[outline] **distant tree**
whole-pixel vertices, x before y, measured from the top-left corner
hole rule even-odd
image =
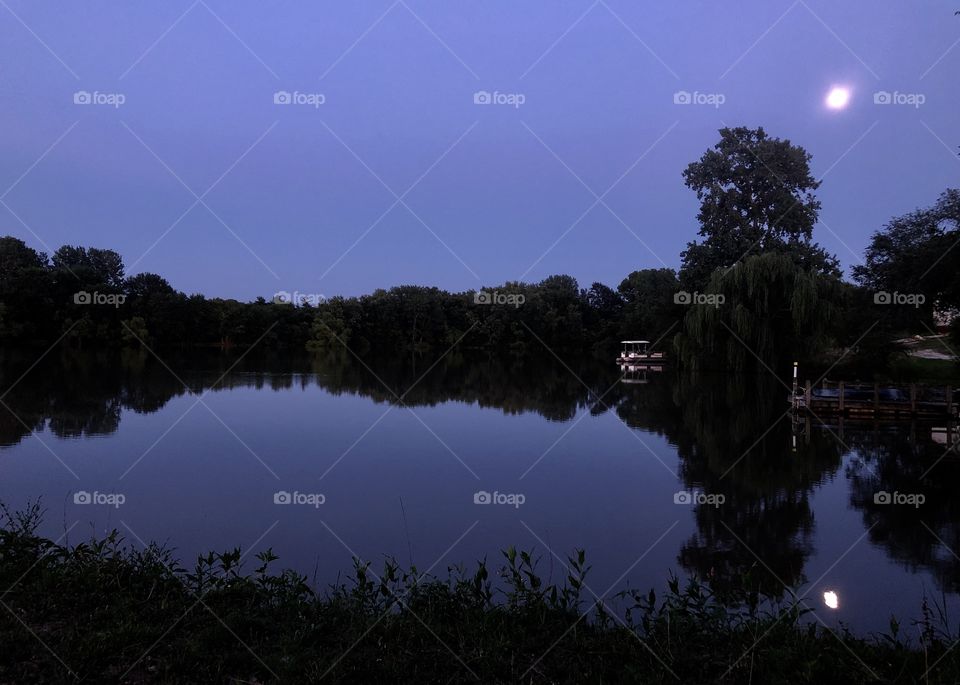
[[[146,344],[150,345],[150,337],[146,322],[143,317],[137,316],[123,322],[122,339],[124,343],[135,347]]]
[[[549,348],[554,351],[581,347],[584,341],[583,302],[580,297],[579,286],[576,279],[568,275],[553,275],[546,278],[529,291],[526,302],[514,312],[523,318]],[[541,343],[534,341],[535,348],[542,347]]]
[[[48,259],[46,255],[32,249],[22,240],[10,236],[0,237],[0,284],[6,279],[25,269],[32,268],[42,268],[46,266]]]
[[[663,268],[661,269],[646,269],[632,272],[618,285],[618,291],[624,302],[624,313],[621,329],[621,336],[631,339],[641,335],[649,338],[652,342],[662,337],[671,338],[678,330],[684,312],[676,303],[675,298],[680,289],[676,273],[673,269]]]
[[[586,311],[584,315],[584,326],[592,332],[595,339],[595,348],[597,352],[613,350],[619,338],[623,312],[624,300],[617,291],[599,282],[595,282],[583,294],[586,304]]]
[[[75,319],[66,318],[62,327],[62,332],[68,340],[81,350],[84,345],[95,337],[98,327],[88,311]]]
[[[601,318],[606,319],[614,318],[618,316],[622,310],[623,304],[623,300],[617,292],[608,286],[598,282],[594,282],[591,287],[585,294],[588,306],[598,314]]]
[[[163,278],[156,274],[144,272],[127,278],[124,284],[124,291],[128,296],[136,298],[147,298],[160,295],[171,295],[176,292],[172,286]]]
[[[320,351],[324,350],[339,351],[345,348],[352,350],[358,345],[362,348],[366,348],[368,342],[354,339],[353,327],[355,318],[359,313],[358,303],[354,300],[346,300],[342,297],[334,297],[329,300],[320,304],[311,329],[312,335],[306,346],[309,351]]]
[[[0,303],[3,307],[3,318],[0,322],[0,340],[19,340],[30,343],[42,341],[56,333],[55,312],[51,299],[52,283],[47,267],[48,258],[44,253],[35,251],[19,239],[8,236],[0,238]]]
[[[72,272],[79,278],[92,284],[103,284],[116,289],[123,287],[124,269],[122,258],[116,251],[106,249],[63,246],[54,253],[52,260],[54,268],[66,270]]]
[[[682,255],[681,282],[687,290],[704,288],[715,270],[728,268],[746,256],[770,252],[789,253],[798,266],[826,273],[840,274],[836,259],[812,242],[812,233],[821,205],[813,193],[820,185],[811,173],[809,164],[811,157],[803,148],[785,140],[769,137],[763,128],[752,129],[741,127],[720,129],[720,143],[682,172],[686,185],[695,191],[701,203],[699,214],[701,242],[692,241]]]
[[[876,306],[874,290],[843,281],[840,290],[840,297],[837,303],[839,310],[833,332],[839,349],[848,351],[845,357],[845,365],[869,378],[877,369],[885,368],[900,347],[893,342],[902,336],[894,320],[886,309]]]
[[[141,319],[149,325],[150,337],[150,344],[171,344],[182,345],[191,340],[198,342],[210,342],[208,338],[199,336],[199,331],[193,330],[190,324],[189,305],[185,295],[176,291],[167,281],[158,275],[150,273],[141,273],[125,279],[123,289],[127,298],[122,307],[124,315],[130,320]]]

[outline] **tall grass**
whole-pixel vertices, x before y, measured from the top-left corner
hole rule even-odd
[[[931,610],[908,642],[895,622],[888,634],[865,638],[831,631],[806,618],[802,604],[781,604],[750,589],[749,579],[735,596],[719,601],[703,583],[670,578],[665,595],[627,591],[600,601],[587,590],[588,567],[582,551],[570,556],[568,576],[562,586],[544,583],[530,553],[507,548],[493,578],[486,562],[469,571],[453,566],[442,579],[386,561],[380,570],[356,559],[350,580],[319,593],[293,571],[272,572],[277,557],[269,550],[257,555],[246,572],[239,549],[202,556],[189,568],[181,566],[169,551],[155,545],[138,551],[116,534],[67,548],[35,534],[42,512],[36,504],[19,513],[3,510],[0,549],[0,683],[66,682],[123,683],[365,683],[388,682],[435,683],[960,683],[960,649],[951,649],[955,639]]]

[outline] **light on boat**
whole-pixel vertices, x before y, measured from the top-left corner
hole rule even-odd
[[[839,604],[838,600],[838,596],[836,592],[831,590],[828,590],[823,593],[824,602],[827,607],[831,609],[837,609]]]

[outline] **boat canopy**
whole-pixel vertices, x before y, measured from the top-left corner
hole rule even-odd
[[[623,340],[625,341],[621,341],[621,344],[649,344],[649,340]]]

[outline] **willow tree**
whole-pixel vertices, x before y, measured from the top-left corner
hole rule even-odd
[[[811,359],[824,352],[830,345],[830,332],[837,315],[841,284],[836,277],[798,266],[789,254],[774,252],[748,257],[727,270],[714,272],[704,293],[690,304],[684,319],[684,330],[674,341],[681,363],[692,368],[730,368],[741,370],[766,367],[778,373],[796,359]]]

